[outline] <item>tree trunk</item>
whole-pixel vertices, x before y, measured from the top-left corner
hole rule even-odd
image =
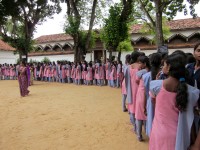
[[[121,49],[118,53],[118,61],[122,60],[121,59]]]
[[[106,63],[107,55],[106,56],[107,51],[105,50],[103,50],[103,62]]]
[[[158,47],[161,46],[165,45],[164,44],[163,30],[162,27],[162,15],[161,4],[161,0],[155,0],[156,14],[156,42]]]
[[[85,46],[86,51],[89,50],[90,46],[90,42],[92,30],[95,18],[95,13],[97,2],[97,0],[94,0],[93,3],[91,16],[90,20],[89,29],[87,35]]]
[[[78,48],[75,44],[74,49],[74,61],[75,63],[78,62]]]
[[[112,58],[112,50],[109,50],[109,59],[111,62]]]

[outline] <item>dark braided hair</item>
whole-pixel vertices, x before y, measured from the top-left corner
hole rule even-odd
[[[169,73],[169,77],[170,75],[180,81],[179,82],[177,89],[176,102],[176,106],[181,112],[186,110],[187,105],[188,101],[187,85],[185,79],[186,79],[187,71],[185,67],[186,63],[186,59],[184,55],[180,53],[175,53],[177,54],[173,54],[169,55],[166,61],[167,65],[170,65]]]
[[[152,80],[155,80],[156,78],[156,76],[160,70],[161,60],[162,62],[162,57],[160,53],[155,53],[151,54],[150,58],[151,72],[151,76]]]

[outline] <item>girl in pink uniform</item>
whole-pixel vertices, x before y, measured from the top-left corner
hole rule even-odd
[[[2,80],[5,80],[5,64],[3,64],[1,68],[2,76]]]
[[[140,64],[138,62],[138,57],[142,54],[139,52],[135,51],[131,54],[131,58],[132,64],[126,67],[125,70],[125,79],[127,95],[128,104],[128,108],[130,117],[130,120],[134,127],[134,132],[136,132],[136,128],[135,113],[136,93],[137,95],[138,83],[136,81],[136,71],[137,73],[140,69]]]
[[[71,62],[68,62],[67,65],[67,82],[70,83],[71,83],[71,73],[72,69],[71,66]]]
[[[122,67],[122,63],[123,62],[119,61],[117,63],[117,77],[116,84],[117,88],[121,87],[122,80],[123,78]]]
[[[10,65],[10,80],[14,80],[15,74],[15,68],[11,63]]]
[[[52,82],[55,82],[56,80],[57,74],[55,61],[54,63],[53,61],[51,73],[52,77]]]
[[[100,63],[99,68],[99,85],[102,86],[104,85],[105,73],[105,68],[103,63]]]
[[[111,87],[115,87],[116,86],[117,72],[115,64],[112,62],[111,65],[111,71],[109,77],[110,85]]]
[[[141,64],[141,70],[136,73],[136,82],[140,83],[139,84],[136,96],[136,103],[135,114],[137,130],[137,137],[139,141],[143,141],[142,132],[142,125],[143,123],[145,129],[146,125],[146,116],[144,106],[146,104],[144,104],[146,100],[144,82],[142,78],[142,76],[150,70],[150,65],[149,60],[147,56],[140,56],[138,59],[138,63]]]
[[[93,72],[92,68],[93,70],[92,66],[92,62],[91,61],[88,65],[87,69],[86,82],[87,85],[92,85],[93,77]]]
[[[82,76],[81,72],[82,74],[82,66],[80,62],[78,64],[77,62],[76,73],[76,83],[77,85],[81,85],[81,80]]]
[[[86,79],[87,69],[87,65],[86,61],[83,61],[82,64],[82,76],[83,84],[86,84]]]
[[[185,66],[186,62],[186,57],[182,54],[173,54],[167,57],[165,64],[164,62],[164,66],[168,71],[168,78],[164,80],[159,80],[151,81],[150,86],[150,93],[151,97],[155,98],[155,114],[153,122],[152,130],[150,136],[149,146],[149,150],[187,150],[190,144],[190,133],[192,124],[194,117],[193,109],[196,104],[199,97],[199,90],[191,86],[187,85],[185,80],[186,78],[186,70]]]
[[[74,84],[76,83],[76,65],[77,64],[73,63],[72,64],[71,77]]]

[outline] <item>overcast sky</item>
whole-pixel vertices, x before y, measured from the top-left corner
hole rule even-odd
[[[62,6],[62,10],[60,14],[57,14],[53,16],[55,18],[51,19],[46,19],[48,20],[41,25],[38,25],[35,33],[34,34],[34,38],[36,38],[43,35],[56,34],[60,33],[64,33],[64,29],[63,31],[65,20],[66,20],[65,17],[66,11],[67,7],[66,9],[66,4],[61,4]],[[176,19],[192,18],[191,17],[190,15],[184,16],[183,12],[180,13],[179,12],[175,18]],[[196,9],[196,12],[197,12],[199,17],[200,17],[200,11],[197,11],[199,9]],[[196,7],[200,8],[200,4],[199,3]]]

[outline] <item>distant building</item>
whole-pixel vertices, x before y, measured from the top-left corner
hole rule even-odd
[[[14,48],[0,39],[0,64],[4,64],[5,63],[9,64],[13,64],[17,63],[18,55],[16,55],[14,54],[15,48]]]
[[[193,53],[193,49],[195,44],[198,42],[200,42],[200,19],[199,17],[195,19],[187,19],[173,20],[168,22],[167,24],[169,25],[171,34],[168,37],[165,41],[165,43],[168,47],[170,53],[178,49],[181,50],[183,50],[185,52],[189,52]],[[143,25],[140,24],[132,26],[131,32],[132,34],[132,44],[134,48],[134,49],[138,50],[139,49],[147,54],[147,55],[153,53],[154,51],[155,53],[157,48],[155,44],[152,44],[153,35],[142,34],[141,32],[142,26]]]
[[[51,61],[62,60],[66,60],[73,61],[74,59],[73,44],[73,40],[71,36],[61,33],[63,34],[45,35],[35,39],[36,41],[36,48],[34,52],[29,53],[29,59],[40,61],[45,57],[48,57]],[[173,20],[168,22],[170,29],[171,34],[165,41],[165,43],[168,47],[170,53],[178,49],[187,52],[193,52],[193,48],[196,43],[200,41],[200,18],[193,19],[192,18],[188,19]],[[139,50],[146,53],[147,56],[152,53],[157,51],[157,47],[152,41],[154,35],[145,34],[141,32],[142,24],[136,24],[138,25],[133,25],[130,32],[131,36],[131,41],[133,46],[133,50]],[[98,38],[96,42],[96,47],[91,50],[91,52],[86,54],[86,61],[94,60],[98,58],[99,60],[103,57],[108,57],[108,52],[104,49],[103,44]],[[126,54],[130,53],[132,52],[123,52],[121,56],[123,63]],[[113,52],[113,55],[117,57],[118,52]]]

